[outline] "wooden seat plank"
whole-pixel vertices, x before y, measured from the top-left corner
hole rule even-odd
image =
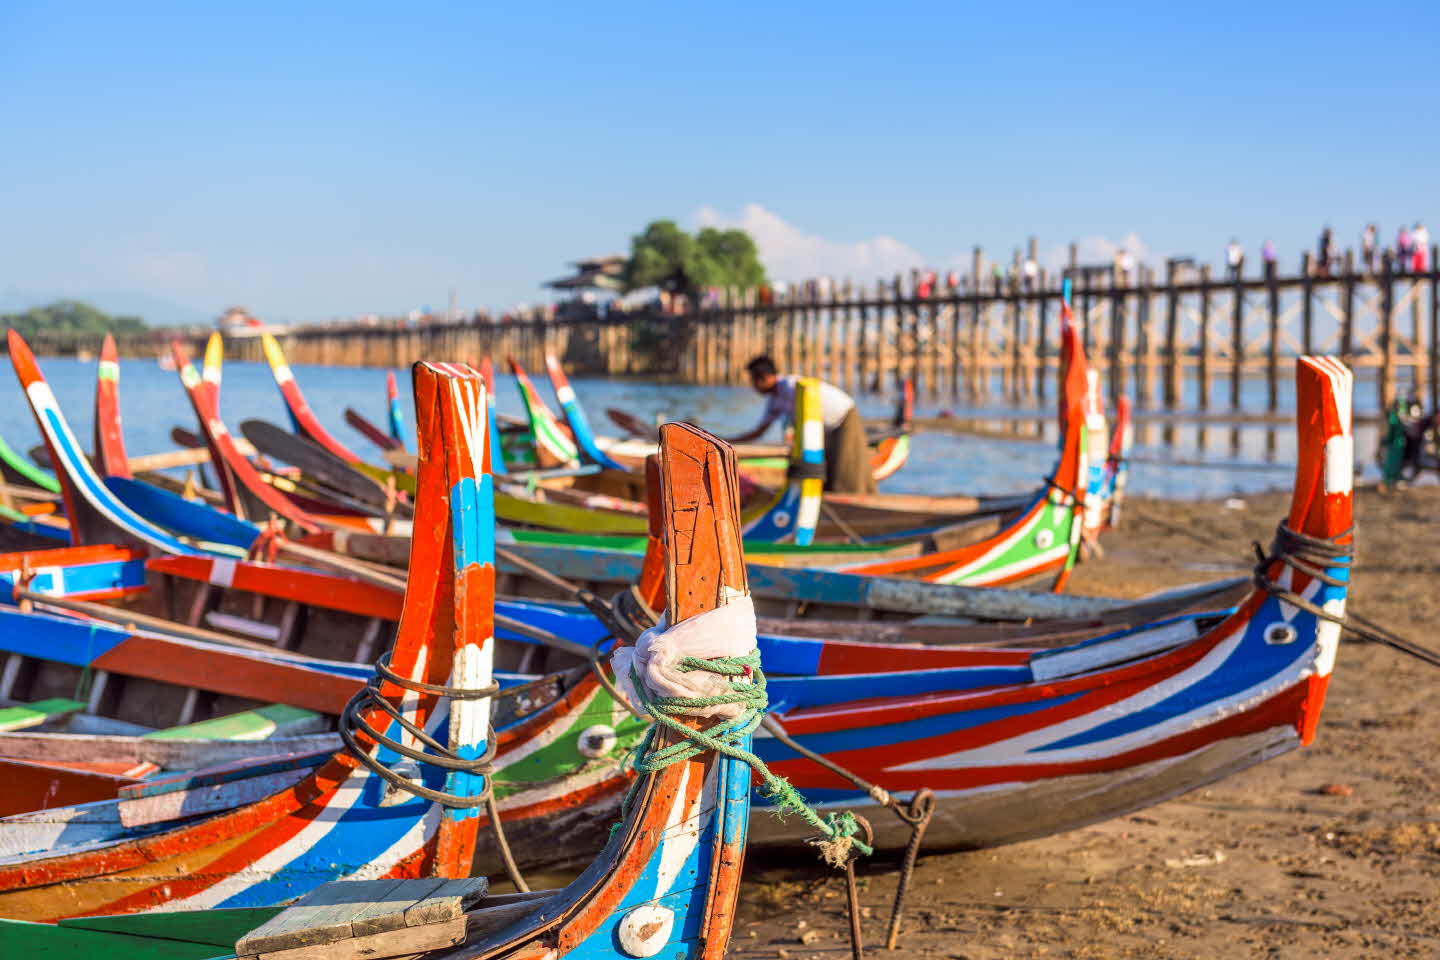
[[[322,732],[329,728],[328,718],[316,712],[282,704],[271,704],[264,707],[155,731],[144,736],[149,739],[263,740]]]
[[[428,949],[449,944],[454,936],[464,937],[466,906],[480,900],[489,888],[484,877],[456,880],[434,879],[404,880],[333,881],[319,887],[236,942],[236,954],[242,957],[308,958],[312,948],[324,948],[312,956],[337,957],[336,951],[359,956],[395,956],[412,949]]]
[[[413,905],[405,911],[405,926],[418,926],[445,921],[463,916],[465,908],[479,900],[488,892],[488,879],[484,877],[446,880],[437,888],[422,899],[417,898]]]
[[[431,952],[465,943],[467,938],[466,922],[464,917],[448,921],[416,927],[406,927],[378,934],[347,939],[329,943],[278,950],[255,955],[240,955],[240,960],[414,960]]]

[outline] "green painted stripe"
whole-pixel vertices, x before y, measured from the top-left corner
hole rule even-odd
[[[0,709],[0,733],[36,727],[52,719],[57,719],[86,709],[86,703],[63,698],[54,698]]]
[[[21,456],[0,438],[0,459],[12,470],[31,484],[53,493],[61,493],[60,484],[53,475],[37,467]]]
[[[499,799],[554,780],[563,787],[564,782],[595,767],[613,766],[622,761],[644,736],[648,723],[636,718],[619,706],[611,695],[602,689],[596,691],[591,701],[573,716],[566,728],[551,741],[533,752],[512,760],[494,774],[494,792]],[[581,752],[580,737],[593,727],[608,727],[616,737],[615,745],[601,757],[590,757]]]
[[[0,920],[0,941],[6,957],[34,957],[46,960],[199,960],[235,956],[233,951],[213,944],[206,944],[11,920]]]
[[[58,921],[58,927],[122,934],[133,936],[210,945],[231,950],[238,940],[282,911],[283,907],[228,908],[68,919]]]
[[[264,740],[270,738],[282,726],[315,718],[319,714],[299,708],[280,704],[273,704],[261,708],[152,732],[144,735],[146,739]]]
[[[554,528],[605,533],[644,534],[648,528],[648,520],[642,516],[589,509],[571,504],[557,503],[536,503],[498,492],[495,495],[495,507],[498,518],[511,523],[523,523]]]

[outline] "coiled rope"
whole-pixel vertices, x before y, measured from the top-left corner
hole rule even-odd
[[[499,684],[494,682],[478,688],[455,687],[421,682],[398,674],[389,666],[390,656],[388,651],[375,662],[375,673],[347,703],[339,718],[338,730],[348,752],[362,765],[396,789],[452,809],[474,809],[484,805],[496,839],[497,848],[508,877],[520,892],[529,890],[508,843],[499,810],[493,794],[493,762],[498,746],[493,725],[487,717],[486,752],[479,757],[467,759],[429,735],[425,730],[408,719],[379,689],[383,679],[408,691],[454,700],[475,701],[493,697],[499,692]],[[417,763],[482,778],[482,787],[476,795],[460,795],[430,788],[389,768],[374,756],[371,749],[360,743],[357,733]],[[366,714],[372,709],[378,709],[429,750],[417,749],[388,737],[369,723]]]
[[[768,703],[768,697],[758,649],[746,655],[708,659],[685,657],[677,663],[681,671],[701,670],[730,678],[728,692],[707,697],[653,696],[632,665],[629,677],[641,709],[656,721],[647,732],[634,764],[636,771],[648,774],[711,751],[745,763],[762,779],[761,792],[774,802],[776,817],[795,812],[822,835],[814,842],[826,862],[840,869],[852,858],[852,851],[869,856],[874,848],[856,837],[859,828],[854,815],[848,811],[820,816],[788,781],[770,771],[766,763],[745,746],[745,738],[761,725]],[[693,709],[720,705],[739,705],[742,709],[740,715],[730,722],[700,731],[677,719]],[[660,729],[671,731],[677,739],[666,746],[656,746]],[[627,811],[635,790],[633,784],[624,804]]]

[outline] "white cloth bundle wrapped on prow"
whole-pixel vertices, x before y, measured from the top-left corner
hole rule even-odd
[[[667,625],[665,618],[641,635],[633,646],[620,647],[613,654],[612,665],[618,687],[635,708],[643,713],[631,679],[632,669],[645,685],[651,697],[709,698],[731,693],[731,678],[703,670],[681,670],[681,663],[686,658],[709,659],[744,656],[755,650],[757,627],[753,603],[749,595],[735,592],[721,606],[694,616],[673,627]],[[699,717],[735,718],[746,708],[736,702],[686,708],[682,713]]]

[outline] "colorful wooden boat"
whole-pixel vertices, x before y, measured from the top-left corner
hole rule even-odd
[[[866,563],[846,568],[850,573],[915,576],[928,582],[985,586],[1007,585],[1054,573],[1054,589],[1060,590],[1076,560],[1087,521],[1093,522],[1097,536],[1124,468],[1122,459],[1113,475],[1107,475],[1104,456],[1109,439],[1076,331],[1071,323],[1062,322],[1062,429],[1059,462],[1031,503],[994,535],[956,549],[923,554],[917,557]]]
[[[452,876],[468,873],[479,820],[470,810],[485,784],[480,773],[424,774],[424,783],[450,791],[443,802],[417,796],[387,797],[379,775],[387,759],[376,745],[390,742],[361,733],[357,752],[335,754],[298,782],[241,809],[135,840],[111,844],[95,838],[108,828],[77,813],[73,832],[90,834],[83,851],[0,869],[0,914],[50,919],[87,913],[284,900],[331,876]],[[483,756],[488,738],[482,718],[491,694],[488,650],[494,571],[489,559],[484,430],[475,377],[451,366],[421,365],[416,370],[420,434],[433,459],[422,459],[424,534],[416,543],[429,551],[411,566],[409,599],[389,670],[373,696],[399,702],[412,727],[402,729],[377,708],[356,707],[372,730],[378,723],[389,737],[405,737],[404,729],[432,729],[448,719],[452,758]],[[705,843],[697,844],[693,824],[718,802],[723,809],[721,838],[743,836],[750,777],[714,758],[681,764],[649,777],[630,803],[631,815],[614,842],[623,850],[641,841],[665,849],[671,834],[681,843],[663,859],[704,857]],[[676,621],[714,605],[736,581],[743,588],[743,564],[733,561],[689,592],[672,585]],[[457,683],[449,709],[418,684]],[[512,731],[509,739],[537,747],[533,722],[530,736]],[[314,766],[298,759],[277,774]],[[562,720],[580,705],[571,700],[563,704]],[[683,803],[670,802],[678,787]]]
[[[123,503],[103,482],[86,457],[41,373],[33,355],[21,337],[12,329],[8,334],[10,357],[60,480],[72,542],[76,544],[123,542],[166,553],[194,553],[197,549],[141,517]]]
[[[321,528],[321,521],[260,476],[248,459],[240,453],[219,411],[219,391],[223,344],[218,332],[208,339],[203,374],[198,372],[180,344],[172,341],[171,348],[177,370],[201,430],[229,510],[237,518],[277,516],[289,522],[299,531],[318,532]]]
[[[1056,652],[1055,657],[1064,654],[1069,658],[1051,659],[1036,667],[1045,654],[1025,650],[993,651],[976,651],[967,678],[946,677],[942,680],[963,711],[969,690],[977,695],[987,695],[1000,688],[1011,697],[1010,688],[1028,688],[1033,696],[1054,697],[1050,689],[1056,681],[1075,676],[1084,677],[1099,663],[1116,662],[1126,664],[1119,670],[1128,672],[1105,678],[1106,683],[1119,682],[1144,673],[1133,669],[1140,657],[1186,645],[1183,628],[1174,628],[1169,624],[1158,624],[1146,630],[1129,631],[1122,635],[1108,638],[1101,644],[1088,644]],[[908,699],[883,693],[882,678],[872,675],[845,679],[853,692],[857,682],[863,684],[866,692],[882,699],[851,705],[859,714],[869,716],[879,704],[900,711],[920,709],[937,696],[933,689],[926,695]],[[524,789],[513,795],[506,821],[513,815],[515,827],[522,832],[532,819],[540,819],[553,826],[555,810],[545,791],[531,791],[528,798]],[[789,726],[795,718],[807,719],[806,710],[814,707],[793,699],[779,699],[791,712],[784,718]],[[813,682],[793,686],[785,697],[804,698],[814,686]],[[967,718],[955,718],[945,721],[961,728],[972,726],[974,721]],[[846,755],[846,747],[834,743],[837,757]],[[598,787],[589,795],[593,798],[604,796],[606,790]],[[1342,445],[1327,442],[1326,451],[1338,451]],[[894,749],[893,743],[876,749],[877,754]],[[1208,621],[1191,618],[1190,623],[1204,626]],[[895,674],[909,684],[914,684],[909,678]],[[600,716],[615,716],[614,712],[604,711]],[[611,775],[617,779],[624,779],[618,771]],[[1254,675],[1233,679],[1249,681]],[[914,736],[915,731],[905,731],[906,736]],[[841,708],[837,707],[832,710],[838,714]],[[1224,623],[1235,622],[1233,617]],[[1013,809],[1007,812],[1014,818]],[[567,823],[582,822],[571,819]],[[1078,669],[1078,674],[1067,673]],[[1167,655],[1157,654],[1163,660]]]
[[[269,332],[261,332],[261,341],[264,354],[276,384],[279,389],[296,432],[315,442],[347,463],[359,463],[362,459],[329,433],[320,422],[306,400],[298,384],[279,344]]]
[[[529,960],[539,957],[673,957],[679,960],[722,960],[728,943],[749,822],[750,771],[745,760],[757,717],[752,706],[736,717],[723,704],[673,721],[647,741],[639,760],[651,768],[627,795],[621,819],[595,860],[575,881],[556,891],[480,900],[475,909],[457,916],[437,942],[438,931],[413,919],[337,929],[332,917],[323,932],[301,906],[287,914],[233,907],[195,909],[207,894],[194,892],[205,881],[189,871],[169,881],[190,894],[167,905],[169,912],[153,917],[61,918],[58,926],[7,922],[0,926],[0,938],[43,956],[74,950],[114,951],[118,944],[177,959],[199,960],[233,943],[233,955],[252,956],[302,943],[324,955],[484,957]],[[444,878],[464,870],[481,821],[457,807],[489,786],[479,772],[449,777],[447,804],[429,838],[407,840],[405,848],[421,844],[425,858],[392,866],[393,849],[356,873],[397,879],[422,874]],[[732,520],[728,555],[694,553],[677,571],[668,618],[679,626],[744,598],[744,566]],[[726,744],[724,753],[701,747],[666,758],[686,743],[693,729]],[[395,901],[409,887],[402,882],[360,888]],[[347,888],[332,883],[317,893],[318,902],[337,903]],[[481,563],[481,577],[471,603],[483,602],[484,579],[493,579],[493,568]],[[570,839],[563,825],[552,821],[546,834],[550,844]],[[483,690],[483,664],[473,679],[457,663],[455,673]],[[327,807],[341,823],[364,797],[346,809],[331,801]],[[452,708],[451,729],[465,720],[459,710],[475,703],[457,700]],[[308,828],[313,835],[322,824],[332,836],[340,828],[317,817]],[[297,890],[272,886],[265,894],[289,900]],[[749,682],[731,682],[734,690],[759,683],[757,660]],[[483,619],[466,619],[455,626],[483,630]],[[727,646],[743,653],[744,637],[733,636]],[[469,743],[483,750],[486,733],[476,732]],[[463,885],[481,896],[485,884],[471,881]],[[291,841],[315,842],[303,828]],[[469,593],[463,590],[451,595],[457,606]],[[704,565],[708,578],[690,572]],[[422,950],[439,942],[442,951]],[[260,925],[241,934],[245,923]]]
[[[485,782],[474,773],[451,773],[430,763],[416,781],[459,798],[444,804],[396,786],[380,773],[401,758],[382,743],[418,743],[409,731],[420,730],[451,737],[447,757],[472,759],[486,752],[488,703],[494,692],[491,680],[493,571],[483,417],[476,418],[477,379],[451,366],[418,364],[415,375],[422,451],[423,523],[418,528],[404,614],[385,673],[372,681],[372,693],[357,700],[349,715],[356,747],[319,759],[297,758],[277,773],[292,773],[291,780],[235,810],[142,837],[105,841],[120,825],[90,822],[77,811],[74,833],[88,832],[91,838],[80,851],[0,867],[0,916],[46,920],[101,912],[126,913],[160,907],[199,907],[267,904],[288,900],[323,881],[343,877],[468,876],[477,820],[466,797],[477,796]],[[183,810],[198,785],[186,781],[167,805]],[[454,699],[439,699],[430,692],[447,683],[455,686]]]

